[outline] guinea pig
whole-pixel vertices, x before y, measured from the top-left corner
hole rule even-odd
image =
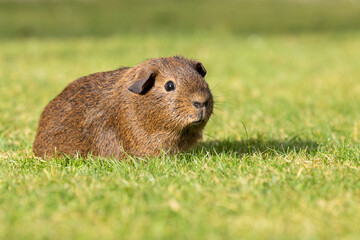
[[[202,63],[179,56],[150,59],[133,67],[125,67],[112,71],[95,73],[78,79],[72,82],[57,96],[47,105],[41,115],[37,132],[33,147],[33,152],[42,158],[69,156],[79,154],[84,157],[90,154],[103,157],[113,157],[121,160],[128,155],[138,157],[152,157],[165,153],[174,154],[180,151],[185,151],[194,146],[202,137],[202,132],[213,111],[213,97],[208,85],[204,78],[206,71]]]

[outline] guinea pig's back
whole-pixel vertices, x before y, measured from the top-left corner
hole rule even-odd
[[[46,106],[40,118],[39,125],[33,147],[33,151],[38,155],[42,157],[46,155],[54,155],[55,151],[55,147],[63,153],[68,154],[72,154],[76,148],[82,154],[86,154],[90,149],[92,144],[91,139],[88,135],[91,130],[91,118],[94,117],[90,113],[97,109],[103,95],[110,91],[116,80],[113,75],[118,73],[123,69],[114,71],[96,73],[80,78],[72,82],[57,96]]]

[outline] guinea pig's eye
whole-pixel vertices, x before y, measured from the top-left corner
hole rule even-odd
[[[164,86],[165,90],[169,92],[170,91],[171,91],[175,90],[175,86],[174,82],[170,81],[168,81]]]

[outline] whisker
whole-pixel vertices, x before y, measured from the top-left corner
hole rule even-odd
[[[207,133],[203,134],[207,137],[208,137],[215,140],[216,141],[217,141],[219,140],[215,137],[210,135],[210,134]]]

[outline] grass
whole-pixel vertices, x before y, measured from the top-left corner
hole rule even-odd
[[[280,34],[256,33],[242,34],[216,29],[212,31],[183,31],[148,33],[136,32],[90,35],[85,30],[78,36],[72,33],[59,38],[55,33],[65,30],[56,28],[39,35],[22,36],[7,34],[0,42],[0,239],[202,239],[358,239],[360,235],[360,149],[359,145],[360,113],[360,87],[358,80],[360,73],[360,32],[356,30],[309,32],[284,32]],[[32,154],[31,149],[39,117],[45,105],[71,81],[89,73],[114,69],[123,66],[132,66],[147,58],[179,54],[201,60],[208,71],[206,78],[213,90],[216,102],[215,114],[206,128],[204,140],[197,148],[177,156],[148,159],[146,163],[95,158],[42,161]],[[56,27],[56,19],[47,23]],[[14,21],[14,29],[20,25]]]
[[[71,36],[110,36],[115,34],[142,33],[154,34],[160,32],[179,32],[186,33],[196,31],[210,31],[224,33],[230,32],[240,34],[256,33],[260,32],[270,34],[288,32],[296,33],[305,32],[352,31],[360,28],[360,3],[355,0],[316,0],[312,1],[300,0],[230,0],[217,1],[213,0],[177,1],[151,0],[153,1],[135,0],[130,1],[122,0],[115,1],[111,0],[102,1],[94,0],[67,0],[57,1],[35,0],[1,0],[0,5],[0,38],[23,37],[35,36],[40,37],[56,36],[61,38]]]

